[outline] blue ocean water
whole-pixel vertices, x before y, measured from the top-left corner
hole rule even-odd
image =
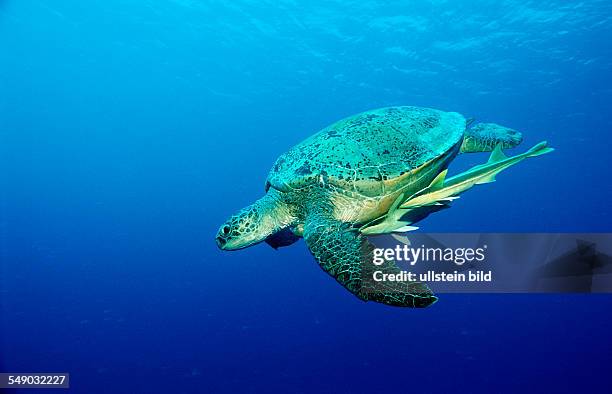
[[[429,0],[425,1],[298,1],[94,0],[88,1],[0,0],[0,371],[15,372],[71,372],[71,393],[216,393],[559,392],[606,392],[612,357],[612,297],[601,295],[444,295],[436,305],[420,311],[360,302],[319,269],[303,242],[275,251],[264,244],[233,253],[218,251],[213,239],[218,226],[231,214],[261,196],[268,170],[280,153],[331,122],[360,111],[390,105],[417,105],[452,111],[521,130],[527,139],[518,151],[546,139],[557,151],[525,162],[499,176],[498,182],[468,193],[451,208],[420,223],[423,231],[603,232],[612,230],[610,169],[612,78],[612,4],[608,1]],[[450,169],[454,173],[486,159],[486,154],[459,157]]]

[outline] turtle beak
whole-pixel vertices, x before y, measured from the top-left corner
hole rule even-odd
[[[216,239],[216,243],[219,249],[224,250],[227,242],[225,238],[220,235],[217,235]]]

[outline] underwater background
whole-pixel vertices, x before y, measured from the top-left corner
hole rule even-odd
[[[471,190],[447,209],[418,224],[424,232],[609,232],[612,228],[610,172],[612,77],[612,4],[608,1],[346,1],[53,0],[0,0],[0,370],[7,372],[70,372],[72,393],[220,393],[551,392],[608,392],[612,352],[612,297],[605,295],[443,295],[438,303],[421,311],[360,302],[320,269],[302,242],[276,251],[264,244],[233,253],[218,251],[213,238],[219,225],[230,215],[262,196],[266,174],[278,155],[322,127],[351,114],[388,105],[416,105],[452,111],[523,131],[526,141],[511,152],[520,152],[544,139],[557,151],[521,164],[500,175],[497,182]],[[487,153],[458,157],[449,168],[452,175],[486,160]]]

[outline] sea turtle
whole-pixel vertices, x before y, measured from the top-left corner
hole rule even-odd
[[[396,306],[421,307],[430,305],[437,299],[425,284],[416,282],[393,282],[375,283],[370,279],[375,269],[395,274],[400,271],[393,260],[387,260],[381,265],[371,264],[375,247],[358,228],[386,215],[391,207],[422,190],[427,191],[421,199],[434,194],[428,191],[459,152],[489,151],[517,146],[523,139],[518,131],[489,123],[481,123],[471,126],[469,121],[459,113],[419,107],[401,106],[376,109],[345,118],[325,128],[281,155],[273,166],[265,184],[266,195],[228,219],[220,228],[216,236],[217,245],[224,250],[240,249],[265,241],[275,248],[288,245],[303,237],[312,254],[324,270],[359,298]],[[459,187],[455,181],[453,191]]]

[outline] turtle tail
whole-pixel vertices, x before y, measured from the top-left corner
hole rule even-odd
[[[461,148],[461,153],[484,152],[492,151],[499,143],[503,149],[512,148],[518,145],[522,142],[523,138],[521,133],[515,130],[492,123],[478,123],[466,130],[464,139]]]

